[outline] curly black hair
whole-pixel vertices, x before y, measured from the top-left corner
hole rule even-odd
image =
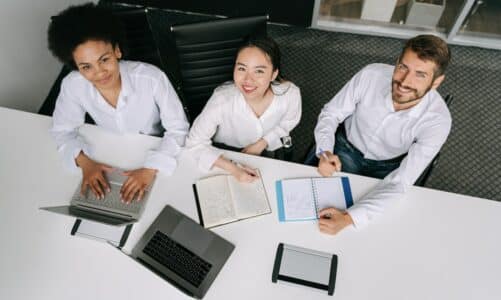
[[[71,6],[52,18],[48,30],[48,46],[53,55],[66,65],[76,70],[76,67],[73,58],[73,51],[81,44],[91,40],[102,41],[110,43],[114,46],[121,46],[124,39],[124,32],[120,20],[112,14],[110,9],[90,3],[85,4],[76,6]]]

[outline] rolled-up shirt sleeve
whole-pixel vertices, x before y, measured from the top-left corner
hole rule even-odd
[[[170,82],[163,73],[154,90],[154,95],[155,101],[159,107],[160,113],[161,123],[165,131],[163,137],[159,146],[155,149],[148,151],[144,165],[147,168],[156,169],[165,174],[169,175],[173,173],[177,165],[177,157],[185,143],[185,140],[189,129],[189,125],[183,107],[179,98]]]
[[[382,214],[385,209],[393,205],[400,200],[404,199],[406,191],[419,177],[424,170],[438,153],[445,142],[450,131],[451,125],[450,117],[435,123],[426,125],[426,128],[421,129],[422,133],[418,135],[416,142],[411,145],[407,155],[402,161],[399,167],[389,174],[373,189],[347,210],[353,220],[355,228],[362,228],[376,217]]]
[[[316,144],[316,153],[320,153],[322,151],[333,151],[335,143],[335,133],[340,123],[341,123],[354,112],[357,104],[360,100],[360,90],[359,86],[363,78],[363,70],[361,70],[337,93],[335,97],[330,100],[323,108],[318,118],[317,124],[315,128],[314,133]]]
[[[215,162],[223,153],[223,151],[213,146],[212,145],[212,138],[215,134],[222,117],[222,104],[216,92],[214,93],[209,100],[200,114],[194,122],[187,139],[186,148],[190,151],[197,162],[200,169],[207,172],[211,169]]]
[[[282,147],[281,137],[288,136],[291,130],[294,129],[299,122],[301,117],[301,96],[299,88],[291,84],[290,90],[287,94],[286,98],[280,100],[288,102],[286,104],[287,107],[285,115],[283,116],[278,125],[271,130],[262,137],[268,143],[267,150],[272,151]]]
[[[60,92],[57,99],[52,121],[52,125],[50,132],[56,143],[57,149],[63,160],[64,167],[70,171],[77,172],[79,168],[76,164],[75,159],[82,150],[86,155],[91,156],[92,149],[91,148],[78,133],[79,127],[84,124],[85,116],[85,110],[78,102],[75,95],[72,95],[68,89],[66,80],[63,80]]]

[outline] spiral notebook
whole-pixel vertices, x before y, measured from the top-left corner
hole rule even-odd
[[[279,222],[292,221],[314,220],[319,218],[319,211],[325,208],[334,207],[341,210],[345,210],[353,204],[352,194],[348,177],[321,177],[317,178],[307,178],[287,179],[281,180],[276,182],[276,188]]]

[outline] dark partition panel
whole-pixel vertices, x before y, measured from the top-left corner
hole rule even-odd
[[[171,9],[199,13],[232,17],[241,16],[261,15],[268,14],[271,22],[289,24],[304,27],[310,27],[313,13],[314,0],[256,0],[252,1],[232,0],[213,0],[209,1],[199,0],[106,0],[100,2],[110,2],[134,4],[160,8]]]

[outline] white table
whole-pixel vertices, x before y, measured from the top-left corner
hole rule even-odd
[[[407,197],[366,228],[358,230],[350,228],[333,237],[319,233],[315,222],[278,223],[274,183],[277,179],[317,175],[315,168],[236,153],[229,153],[232,158],[260,168],[272,209],[271,214],[218,227],[214,231],[235,244],[235,250],[204,299],[485,299],[501,299],[501,203],[482,199],[416,187],[411,189]],[[42,116],[8,109],[0,108],[0,299],[183,299],[187,297],[151,272],[106,244],[69,235],[74,219],[38,210],[42,206],[67,204],[80,179],[80,174],[69,174],[63,169],[53,141],[47,132],[52,119]],[[339,258],[338,273],[334,298],[315,290],[270,282],[276,248],[279,242],[283,242],[337,254]],[[129,251],[167,202],[197,221],[197,215],[191,185],[196,179],[208,175],[200,172],[191,158],[184,153],[174,176],[158,176],[141,221],[135,225],[124,250]],[[153,147],[159,142],[158,138],[137,135],[115,136],[92,126],[84,126],[80,132],[96,148],[95,159],[120,167],[131,168],[140,166],[146,149]],[[355,201],[378,182],[374,179],[349,174]]]

